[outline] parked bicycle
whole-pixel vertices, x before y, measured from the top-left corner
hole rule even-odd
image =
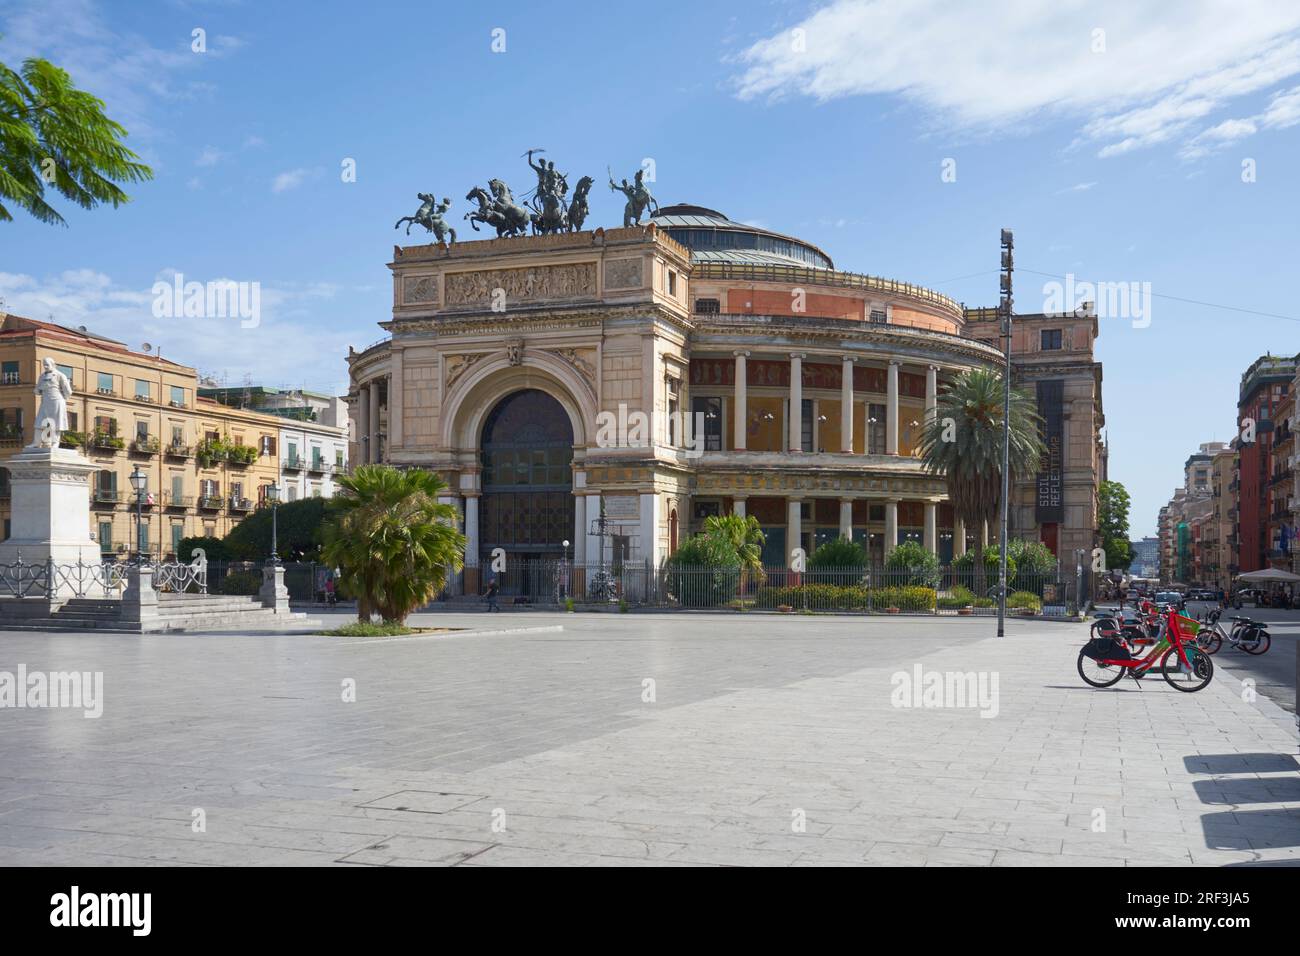
[[[1206,623],[1200,628],[1196,639],[1197,645],[1211,655],[1217,653],[1225,640],[1233,646],[1247,654],[1260,655],[1268,651],[1271,646],[1271,637],[1267,629],[1267,623],[1256,621],[1246,617],[1233,617],[1229,619],[1234,622],[1230,632],[1226,632],[1220,622],[1220,611],[1214,610],[1208,615]]]
[[[1197,692],[1210,684],[1214,669],[1210,654],[1196,644],[1196,622],[1179,615],[1175,609],[1170,608],[1158,614],[1158,630],[1149,651],[1141,657],[1134,655],[1143,645],[1126,638],[1122,628],[1094,625],[1094,636],[1080,651],[1077,663],[1078,673],[1085,683],[1098,688],[1111,687],[1127,675],[1139,680],[1157,666],[1169,685],[1182,692]]]

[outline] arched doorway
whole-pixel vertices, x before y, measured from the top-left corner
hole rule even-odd
[[[575,506],[572,491],[573,428],[568,414],[556,399],[539,389],[522,389],[501,399],[485,420],[480,445],[482,472],[482,496],[480,504],[480,567],[489,568],[493,549],[503,548],[507,556],[507,570],[502,584],[507,593],[530,593],[542,586],[541,566],[564,559],[563,541],[573,538]]]

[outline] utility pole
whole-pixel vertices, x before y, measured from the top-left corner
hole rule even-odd
[[[1013,309],[1012,286],[1014,236],[1011,230],[1002,229],[1000,234],[1001,256],[1000,297],[999,312],[1001,317],[1005,356],[1003,409],[1004,413],[1001,488],[1000,560],[997,637],[1005,637],[1005,619],[1008,588],[1008,530],[1010,482],[1009,477],[1009,456],[1010,434],[1012,314]]]

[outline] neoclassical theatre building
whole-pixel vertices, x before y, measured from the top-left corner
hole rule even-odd
[[[765,563],[784,565],[792,549],[850,535],[879,560],[894,542],[916,538],[947,561],[979,542],[986,529],[963,528],[947,503],[944,481],[925,472],[915,453],[925,415],[950,377],[966,368],[1001,365],[996,323],[939,293],[915,285],[837,270],[829,256],[811,243],[732,221],[714,210],[685,205],[662,208],[645,226],[394,248],[390,336],[349,356],[355,461],[429,468],[444,475],[469,537],[466,589],[478,585],[475,570],[499,547],[514,560],[637,561],[657,565],[712,514],[754,514],[766,531]],[[1096,319],[1018,315],[1018,342],[1057,430],[1045,474],[1017,489],[1016,533],[1046,541],[1058,554],[1094,547],[1096,486],[1102,474],[1100,372],[1091,359]],[[649,421],[644,440],[635,423]]]

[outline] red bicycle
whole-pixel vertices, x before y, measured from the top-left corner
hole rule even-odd
[[[1131,646],[1117,630],[1104,628],[1080,650],[1077,668],[1082,679],[1091,686],[1101,688],[1114,686],[1126,673],[1138,680],[1158,664],[1165,679],[1172,687],[1183,692],[1194,692],[1204,689],[1212,680],[1214,669],[1210,655],[1197,645],[1194,633],[1195,622],[1178,614],[1175,609],[1171,608],[1158,616],[1158,632],[1151,650],[1140,658],[1132,655]]]

